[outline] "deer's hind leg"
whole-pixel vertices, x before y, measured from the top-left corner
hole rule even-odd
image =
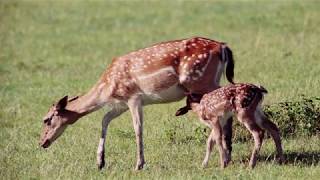
[[[257,159],[257,157],[260,151],[264,136],[264,130],[260,128],[256,122],[255,116],[246,112],[245,115],[239,116],[238,114],[238,117],[239,121],[243,123],[248,130],[249,130],[252,135],[254,139],[254,148],[253,148],[249,164],[250,167],[253,168],[255,167]]]
[[[282,145],[281,141],[280,132],[278,128],[273,122],[269,120],[261,110],[259,110],[256,114],[262,121],[260,126],[268,132],[271,136],[275,144],[277,152],[277,160],[280,164],[281,163],[285,160],[284,159]]]

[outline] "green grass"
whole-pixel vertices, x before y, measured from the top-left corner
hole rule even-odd
[[[318,179],[320,175],[320,145],[319,136],[284,139],[284,147],[288,163],[280,166],[269,160],[275,150],[268,139],[262,148],[261,157],[256,169],[248,170],[247,163],[251,142],[234,144],[233,158],[235,162],[223,171],[219,169],[216,150],[213,155],[208,169],[204,170],[200,168],[206,145],[191,141],[173,145],[166,137],[166,130],[176,124],[185,129],[183,135],[194,135],[194,129],[200,125],[193,115],[180,118],[174,117],[175,110],[185,102],[160,105],[153,105],[145,108],[145,152],[147,163],[145,170],[138,172],[133,171],[135,160],[135,146],[133,129],[129,114],[125,113],[111,124],[107,139],[106,152],[107,167],[100,172],[95,165],[96,161],[96,150],[99,140],[101,119],[105,109],[87,116],[68,129],[49,150],[43,150],[38,147],[42,116],[46,113],[49,106],[59,98],[67,94],[72,95],[83,93],[95,83],[112,58],[157,42],[194,36],[203,36],[228,42],[234,52],[236,64],[235,71],[235,81],[250,82],[263,84],[270,92],[266,99],[265,104],[297,99],[301,93],[309,97],[319,96],[320,80],[320,42],[320,4],[316,1],[190,1],[109,1],[105,2],[95,1],[18,1],[0,0],[0,167],[0,179],[103,179],[107,178],[162,179]]]

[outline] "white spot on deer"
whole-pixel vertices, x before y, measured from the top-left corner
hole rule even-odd
[[[201,59],[203,55],[201,54],[199,54],[198,57],[199,58]]]
[[[190,77],[185,74],[181,74],[183,75],[180,75],[179,79],[180,83],[183,83],[189,81]]]
[[[188,64],[186,62],[183,66],[183,70],[184,68],[186,70],[188,66]]]
[[[202,72],[204,72],[207,68],[211,60],[212,56],[212,52],[210,50],[209,57],[206,63],[202,68]],[[219,62],[219,64],[220,64],[220,63]],[[219,78],[220,80],[220,77]]]

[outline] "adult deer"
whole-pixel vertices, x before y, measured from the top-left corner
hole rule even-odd
[[[124,112],[129,109],[132,117],[136,137],[137,149],[137,162],[135,168],[137,170],[141,169],[145,163],[144,155],[142,134],[143,130],[143,119],[142,106],[150,104],[175,102],[185,97],[185,92],[190,92],[203,94],[218,88],[221,75],[226,64],[226,76],[228,80],[233,83],[234,70],[234,64],[231,50],[223,43],[204,38],[196,37],[187,39],[159,43],[147,48],[142,49],[114,59],[110,66],[108,67],[95,85],[84,95],[70,99],[66,96],[51,107],[44,119],[43,131],[41,136],[40,145],[46,148],[61,135],[68,125],[72,124],[82,117],[106,105],[110,107],[110,111],[106,113],[102,121],[102,132],[97,154],[97,163],[100,170],[104,165],[104,147],[108,126],[111,121]],[[225,140],[229,142],[231,150],[231,138],[229,137]],[[230,125],[225,127],[230,129]]]

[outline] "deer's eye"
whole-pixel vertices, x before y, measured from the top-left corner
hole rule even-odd
[[[51,117],[47,118],[43,121],[46,125],[47,124],[50,125],[50,120],[53,118]]]

